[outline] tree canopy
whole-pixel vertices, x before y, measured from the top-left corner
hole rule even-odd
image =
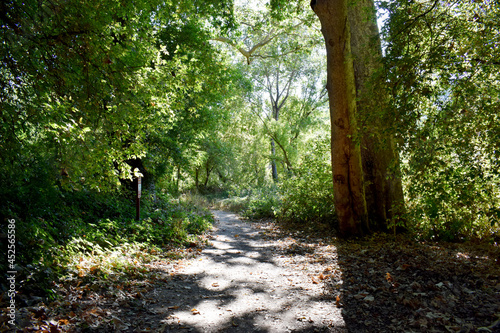
[[[1,3],[1,85],[0,162],[3,215],[14,214],[27,218],[25,205],[36,215],[57,198],[73,192],[129,193],[132,179],[142,175],[151,192],[163,191],[175,195],[189,191],[247,198],[246,204],[274,216],[306,224],[321,220],[349,236],[401,226],[424,237],[490,236],[499,230],[499,96],[498,85],[499,6],[493,1],[479,2],[438,0],[413,2],[397,1],[339,1],[343,19],[321,11],[334,1],[182,1],[86,2],[76,1],[14,0]],[[343,58],[331,58],[338,45],[326,34],[329,23],[338,23],[339,38],[343,38]],[[388,18],[379,35],[375,22],[377,10]],[[324,205],[311,205],[306,197],[323,196]],[[330,118],[327,112],[326,91],[330,93]],[[345,73],[341,79],[335,77],[341,68]],[[345,100],[336,95],[343,89]]]

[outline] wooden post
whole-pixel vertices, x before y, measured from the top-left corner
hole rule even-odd
[[[141,181],[141,177],[138,177],[137,180],[137,188],[136,207],[136,220],[139,221],[140,219],[140,207],[141,189],[142,182]]]

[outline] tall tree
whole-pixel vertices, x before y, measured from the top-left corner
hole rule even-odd
[[[403,193],[399,169],[399,159],[394,137],[391,131],[394,123],[394,118],[386,115],[386,110],[389,97],[384,88],[384,78],[378,78],[383,71],[382,55],[380,39],[376,18],[376,10],[373,0],[357,0],[349,5],[348,15],[351,31],[351,48],[353,59],[357,98],[357,110],[361,133],[361,151],[366,200],[370,225],[373,229],[383,230],[387,228],[388,219],[398,218],[403,209],[404,203]]]
[[[219,36],[214,39],[227,45],[245,57],[247,65],[252,65],[249,70],[252,74],[259,97],[252,96],[253,111],[261,120],[264,130],[270,141],[270,156],[271,174],[274,181],[278,181],[278,155],[282,155],[283,168],[290,174],[293,167],[287,151],[287,144],[280,136],[276,128],[287,103],[303,74],[302,70],[309,67],[307,56],[311,49],[318,44],[319,34],[312,29],[311,23],[314,13],[303,13],[280,20],[275,19],[270,15],[268,6],[263,4],[255,9],[248,6],[238,6],[235,14],[239,25],[238,31]],[[262,110],[263,105],[261,96],[269,100],[265,107],[269,107],[269,113]]]
[[[396,120],[395,124],[397,134],[402,142],[402,167],[405,177],[405,189],[408,199],[408,220],[424,227],[431,236],[450,238],[473,235],[477,232],[482,233],[500,227],[500,89],[498,83],[500,79],[500,58],[498,50],[500,43],[500,6],[498,1],[430,0],[411,2],[399,1],[383,2],[389,14],[389,20],[385,26],[386,56],[386,79],[391,96],[390,112]]]
[[[339,232],[345,236],[362,234],[368,230],[367,210],[364,187],[360,144],[358,140],[356,90],[353,63],[351,56],[351,36],[350,23],[348,19],[348,0],[312,0],[311,6],[321,22],[323,35],[325,40],[327,56],[327,86],[329,97],[331,125],[331,151],[333,178],[335,208],[339,222]]]
[[[257,75],[256,80],[268,96],[271,112],[268,113],[267,119],[276,122],[280,121],[280,114],[286,103],[290,95],[292,87],[296,80],[299,73],[299,69],[296,62],[290,65],[291,57],[277,57],[274,61],[261,63],[257,71]],[[289,172],[292,167],[286,150],[274,131],[272,130],[264,119],[260,119],[262,120],[268,134],[271,138],[271,162],[272,178],[276,183],[278,180],[278,174],[276,162],[276,144],[280,147],[283,153],[286,166]]]

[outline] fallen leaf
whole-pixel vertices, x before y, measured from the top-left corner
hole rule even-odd
[[[62,331],[56,326],[50,326],[50,333],[58,333]]]
[[[125,330],[129,328],[130,324],[123,321],[120,318],[113,316],[112,319],[115,329],[116,330]]]
[[[370,295],[366,296],[363,300],[367,302],[372,302],[376,299],[374,298],[376,297]]]
[[[197,309],[193,308],[191,311],[193,315],[199,315],[200,313]]]

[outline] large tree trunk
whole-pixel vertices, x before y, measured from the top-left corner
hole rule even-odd
[[[325,40],[327,55],[327,86],[329,97],[331,125],[331,150],[335,209],[339,222],[339,231],[344,236],[356,236],[368,231],[367,212],[364,190],[360,147],[357,141],[356,106],[356,93],[353,64],[351,56],[350,24],[347,18],[348,7],[347,0],[312,0],[311,6],[321,22],[323,35]]]
[[[371,228],[379,230],[386,230],[388,219],[393,218],[400,210],[404,202],[401,181],[399,174],[399,160],[395,145],[394,138],[390,132],[391,119],[383,119],[383,110],[388,97],[384,95],[384,90],[380,88],[380,82],[374,86],[371,81],[375,73],[381,69],[382,54],[378,29],[376,19],[376,11],[373,0],[356,0],[355,6],[349,6],[348,13],[348,19],[351,29],[351,49],[354,60],[354,69],[357,95],[358,99],[357,110],[363,130],[361,143],[362,143],[361,153],[365,186],[365,195]]]

